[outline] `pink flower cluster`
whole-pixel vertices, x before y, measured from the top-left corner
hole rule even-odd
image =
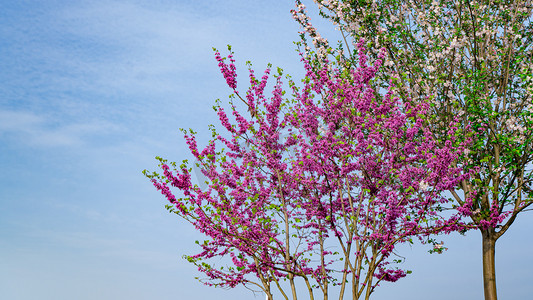
[[[250,69],[250,86],[243,100],[237,91],[234,60],[230,54],[230,65],[216,51],[216,58],[227,84],[247,106],[250,118],[246,118],[231,104],[236,124],[232,124],[222,106],[217,109],[218,117],[230,138],[225,138],[213,129],[213,139],[202,151],[198,149],[194,134],[184,134],[188,146],[210,183],[204,190],[193,184],[185,163],[178,169],[175,164],[160,159],[163,176],[156,173],[149,175],[154,185],[177,209],[172,210],[191,223],[210,239],[200,245],[204,251],[187,258],[210,279],[207,284],[231,287],[250,284],[255,278],[266,292],[272,283],[293,276],[311,279],[324,291],[329,282],[335,282],[337,273],[353,274],[352,288],[359,290],[375,287],[380,281],[395,281],[407,274],[402,270],[385,268],[396,245],[430,235],[465,228],[458,215],[445,218],[436,213],[438,205],[447,201],[440,195],[470,176],[452,165],[455,159],[464,153],[468,145],[456,142],[457,127],[451,124],[446,147],[438,148],[429,128],[424,126],[429,107],[427,103],[401,103],[395,92],[392,80],[386,95],[377,94],[372,82],[380,68],[385,55],[383,51],[374,65],[368,65],[362,39],[358,44],[360,67],[349,70],[329,69],[325,66],[318,70],[313,69],[308,60],[302,57],[307,79],[302,89],[290,82],[293,100],[286,99],[281,76],[277,76],[270,99],[265,96],[265,88],[270,72],[268,68],[259,81]],[[217,256],[230,258],[233,266],[219,269],[204,262]],[[229,150],[215,151],[219,142]],[[176,189],[184,195],[178,198],[170,189]],[[325,251],[331,246],[339,251]],[[281,135],[289,135],[285,141]]]
[[[218,65],[229,87],[233,89],[234,91],[237,87],[236,76],[237,76],[236,72],[235,61],[233,58],[233,53],[228,54],[228,58],[230,61],[229,65],[224,62],[225,58],[222,58],[218,50],[214,49],[215,51],[215,56],[216,60],[220,63]],[[232,50],[231,49],[228,45],[228,50]]]

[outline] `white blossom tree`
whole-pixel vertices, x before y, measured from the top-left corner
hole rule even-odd
[[[397,74],[402,97],[405,102],[410,94],[415,102],[431,96],[434,118],[428,123],[443,144],[449,121],[458,116],[464,124],[475,121],[479,135],[476,143],[462,158],[461,164],[478,170],[474,178],[462,181],[452,193],[456,204],[454,208],[465,212],[482,235],[484,292],[486,300],[496,300],[495,244],[497,240],[509,229],[520,213],[526,211],[533,202],[533,102],[533,47],[532,0],[453,1],[379,0],[315,0],[322,16],[332,21],[342,33],[343,39],[340,49],[333,49],[311,24],[301,0],[296,2],[297,7],[293,12],[294,17],[303,27],[302,38],[309,55],[314,55],[318,63],[328,55],[344,57],[344,68],[352,68],[355,61],[351,47],[362,38],[368,41],[367,47],[373,50],[373,57],[377,56],[380,48],[385,47],[389,55],[381,80],[386,83],[392,74]],[[316,51],[312,51],[307,38],[311,40]]]

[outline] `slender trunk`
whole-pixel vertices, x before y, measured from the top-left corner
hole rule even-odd
[[[273,300],[273,295],[269,292],[271,291],[267,291],[266,294],[266,300]]]
[[[297,295],[294,279],[294,275],[292,274],[289,275],[289,280],[291,288],[293,299],[293,300],[297,300]]]
[[[285,224],[285,261],[287,269],[293,271],[294,269],[294,262],[290,255],[290,241],[289,222],[289,218],[287,204],[281,185],[279,187],[279,194],[281,197],[283,207],[283,211]],[[288,276],[293,298],[293,300],[297,300],[297,295],[295,286],[294,277],[295,277],[293,273],[289,273]],[[282,181],[281,175],[277,171],[278,182]]]
[[[495,234],[493,227],[488,229],[481,229],[482,236],[483,262],[483,276],[484,292],[485,300],[497,300],[496,284],[495,261],[495,245],[496,241]]]

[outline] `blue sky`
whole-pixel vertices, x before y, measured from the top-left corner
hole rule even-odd
[[[224,50],[227,43],[235,49],[240,78],[244,81],[246,74],[245,61],[251,60],[259,73],[270,62],[296,76],[302,71],[293,43],[298,39],[298,27],[289,14],[293,1],[133,1],[21,1],[0,1],[0,204],[0,298],[5,299],[131,299],[265,299],[241,287],[229,291],[202,286],[193,277],[202,275],[180,256],[196,253],[195,240],[202,238],[190,225],[164,209],[166,202],[141,173],[143,169],[156,170],[156,154],[177,162],[191,157],[178,128],[196,129],[201,146],[208,142],[207,124],[217,124],[216,115],[211,108],[217,98],[225,101],[230,92],[218,70],[211,47]],[[425,246],[405,247],[400,250],[413,274],[395,284],[385,284],[377,290],[373,299],[482,299],[480,234],[473,232],[465,236],[442,236],[449,250],[444,255],[429,255]],[[530,291],[530,271],[533,267],[530,255],[532,218],[526,212],[497,243],[498,288],[501,299],[526,299]],[[335,34],[329,27],[323,35]]]

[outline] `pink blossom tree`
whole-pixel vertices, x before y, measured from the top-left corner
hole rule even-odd
[[[315,47],[318,61],[329,54],[341,55],[344,68],[355,68],[356,52],[349,50],[362,38],[366,39],[370,57],[376,58],[384,47],[387,51],[387,61],[377,76],[382,84],[395,75],[398,79],[398,95],[404,101],[411,97],[417,101],[426,101],[429,96],[433,118],[428,123],[441,146],[445,143],[449,120],[459,117],[459,129],[471,123],[478,134],[469,154],[461,158],[457,163],[471,169],[477,168],[475,176],[461,182],[451,191],[456,208],[469,210],[471,222],[481,232],[484,291],[486,300],[496,300],[495,246],[497,240],[504,235],[520,214],[533,204],[533,33],[533,4],[532,0],[500,1],[459,0],[451,1],[433,0],[429,1],[365,0],[358,1],[338,0],[315,0],[322,16],[332,21],[341,32],[345,51],[332,50],[325,38],[312,26],[304,5],[298,0],[293,14],[304,29],[304,34],[311,39],[308,48]]]
[[[224,59],[217,50],[216,57],[222,73],[233,93],[230,103],[233,123],[220,103],[214,108],[226,133],[225,137],[211,127],[213,138],[202,151],[198,147],[194,131],[183,131],[190,150],[207,180],[208,187],[202,189],[191,182],[191,169],[186,160],[180,165],[158,157],[163,174],[143,172],[170,203],[167,208],[189,222],[209,239],[199,244],[202,252],[185,257],[207,276],[204,284],[231,288],[240,285],[261,290],[272,300],[275,288],[286,299],[297,299],[297,281],[304,283],[310,299],[314,299],[317,290],[328,300],[333,290],[342,300],[348,288],[352,299],[368,298],[381,281],[395,282],[409,272],[397,267],[394,248],[401,243],[412,243],[414,237],[426,242],[434,235],[465,229],[460,212],[446,218],[438,214],[441,205],[448,201],[440,195],[469,177],[453,163],[464,155],[469,139],[458,139],[458,134],[472,136],[468,131],[459,131],[454,120],[450,121],[446,145],[440,146],[427,125],[429,104],[425,102],[414,105],[409,101],[401,101],[396,94],[395,79],[391,80],[386,94],[379,97],[374,80],[382,65],[385,54],[384,50],[372,66],[367,63],[366,51],[362,41],[357,44],[359,67],[350,69],[334,68],[328,62],[318,68],[302,55],[302,61],[307,73],[301,89],[287,76],[291,97],[283,90],[282,71],[278,69],[270,99],[264,95],[271,70],[270,66],[259,80],[249,68],[249,87],[244,95],[238,92],[233,52]],[[219,267],[210,263],[214,257],[228,257],[232,263]],[[247,112],[239,111],[232,99],[240,99],[247,106]]]

